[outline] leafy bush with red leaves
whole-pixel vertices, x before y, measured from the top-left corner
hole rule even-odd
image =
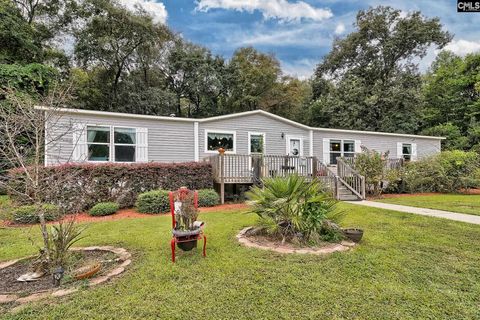
[[[213,181],[211,165],[207,163],[188,162],[186,163],[173,163],[169,164],[161,163],[127,164],[69,164],[45,167],[40,168],[43,202],[57,205],[65,213],[72,213],[73,208],[88,209],[99,202],[116,202],[122,207],[130,207],[134,205],[138,194],[148,191],[158,189],[175,190],[183,186],[193,189],[212,188]],[[9,193],[12,200],[19,204],[29,204],[29,197],[21,194],[28,194],[28,185],[26,185],[24,177],[25,173],[24,169],[14,169],[9,171]]]

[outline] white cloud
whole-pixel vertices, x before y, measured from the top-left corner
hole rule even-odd
[[[136,5],[143,7],[148,13],[152,15],[154,22],[161,23],[165,24],[167,20],[168,14],[164,4],[160,2],[156,2],[155,0],[120,0],[120,3],[130,10],[134,10]]]
[[[451,41],[448,45],[446,45],[444,49],[447,50],[451,51],[456,54],[462,56],[464,56],[470,53],[479,52],[480,50],[480,41],[472,41],[461,39],[459,40],[455,40]]]
[[[256,10],[260,11],[265,19],[278,19],[284,21],[299,21],[303,19],[307,19],[317,21],[327,19],[333,16],[331,10],[327,8],[325,9],[312,7],[310,4],[300,1],[292,3],[285,0],[198,0],[196,9],[205,12],[211,9],[225,9],[252,12]]]
[[[235,46],[263,46],[280,47],[291,46],[314,47],[320,47],[329,46],[331,43],[331,39],[325,36],[325,32],[321,27],[314,25],[306,25],[296,28],[284,28],[278,29],[276,28],[272,30],[263,28],[259,29],[252,33],[243,31],[239,33],[231,35],[228,40],[232,42]]]
[[[345,32],[345,25],[343,23],[339,23],[336,27],[334,33],[337,35],[339,35]]]
[[[281,61],[281,66],[284,73],[291,76],[296,77],[302,80],[305,80],[309,78],[313,75],[316,65],[319,61],[314,60],[310,59],[302,59],[289,62]]]

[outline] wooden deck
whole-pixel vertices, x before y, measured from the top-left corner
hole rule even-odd
[[[338,177],[315,157],[282,156],[278,155],[251,155],[225,154],[223,155],[215,155],[204,159],[212,164],[214,182],[220,184],[220,189],[222,204],[224,201],[224,184],[260,184],[262,179],[274,177],[285,177],[294,174],[302,176],[309,180],[316,178],[322,181],[327,189],[335,196],[338,189]]]
[[[224,192],[226,184],[261,184],[261,180],[265,178],[278,177],[284,177],[295,174],[305,177],[307,180],[316,179],[322,181],[327,190],[330,190],[335,198],[341,200],[361,200],[366,198],[365,181],[365,177],[356,171],[354,158],[337,158],[337,166],[333,170],[321,162],[315,157],[283,156],[284,155],[263,155],[219,154],[203,159],[211,163],[212,167],[214,182],[220,184],[221,201],[224,202]],[[404,163],[403,159],[388,159],[385,163],[385,169],[396,169],[402,167]]]

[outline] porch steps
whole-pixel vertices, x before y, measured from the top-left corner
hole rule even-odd
[[[338,200],[343,201],[362,201],[363,199],[359,197],[355,194],[342,183],[341,183],[338,188]],[[328,164],[327,169],[331,172],[337,177],[338,175],[338,170],[337,165],[329,165]]]
[[[342,184],[339,188],[339,200],[344,201],[360,201],[363,199],[361,199],[350,190],[346,187],[343,185]]]

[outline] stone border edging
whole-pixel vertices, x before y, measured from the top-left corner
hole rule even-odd
[[[111,278],[119,275],[125,271],[125,267],[131,264],[131,254],[126,249],[109,246],[93,246],[89,247],[81,247],[71,248],[72,251],[94,251],[96,250],[112,252],[118,256],[114,261],[122,263],[116,267],[106,275],[94,277],[89,279],[88,286],[91,287],[105,282]],[[20,297],[16,294],[6,294],[0,295],[0,304],[13,303],[18,303],[21,305],[28,302],[33,302],[49,297],[61,297],[78,291],[79,287],[71,287],[73,288],[54,289],[50,289],[46,291],[36,292],[24,297]],[[8,267],[22,260],[29,258],[33,256],[12,260],[0,263],[0,269]]]
[[[264,250],[273,251],[279,253],[286,254],[290,254],[294,253],[303,254],[326,255],[334,252],[338,252],[350,250],[352,248],[356,245],[354,242],[348,241],[342,241],[341,243],[328,245],[317,249],[309,248],[294,249],[292,248],[280,247],[272,245],[261,245],[250,240],[245,234],[254,227],[246,227],[239,232],[236,237],[239,242],[246,247],[254,248]]]

